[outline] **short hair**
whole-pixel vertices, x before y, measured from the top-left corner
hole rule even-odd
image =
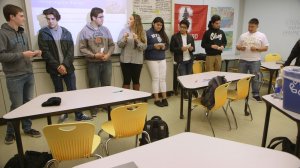
[[[212,16],[210,21],[212,22],[210,23],[215,23],[217,21],[221,20],[221,17],[218,15],[214,15]]]
[[[249,24],[252,24],[259,25],[259,20],[256,18],[252,18],[251,20],[250,18]]]
[[[23,12],[23,9],[19,7],[14,5],[9,4],[3,7],[3,13],[6,20],[6,21],[10,21],[10,15],[16,16],[19,12]]]
[[[58,22],[61,18],[61,16],[58,11],[58,10],[52,7],[51,8],[45,9],[43,12],[44,15],[48,15],[52,14],[56,19]]]
[[[92,9],[90,13],[90,17],[91,21],[93,20],[92,17],[98,17],[99,14],[104,12],[102,8],[95,7],[93,8]]]
[[[187,26],[188,29],[190,25],[190,22],[186,19],[184,19],[180,21],[179,25],[183,24]]]

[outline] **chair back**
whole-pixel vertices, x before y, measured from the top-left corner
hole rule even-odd
[[[217,87],[215,90],[214,96],[215,100],[215,104],[211,110],[209,111],[214,111],[220,108],[225,104],[227,100],[227,96],[228,88],[230,84],[230,82],[223,84]]]
[[[243,99],[244,99],[248,96],[250,85],[250,83],[251,77],[247,77],[247,78],[240,79],[237,83],[237,98],[238,100]]]
[[[127,137],[139,134],[141,134],[143,130],[148,109],[148,104],[146,103],[136,103],[138,104],[134,104],[122,106],[115,108],[111,111],[111,120],[113,124],[113,126],[115,130],[115,136],[116,138]]]
[[[203,64],[202,66],[203,62],[204,61],[194,61],[193,66],[193,74],[202,73],[203,67],[202,68]]]
[[[266,55],[265,58],[265,62],[272,62],[281,61],[282,59],[281,55],[277,53],[270,53]]]
[[[43,132],[47,141],[49,147],[53,156],[53,158],[59,161],[64,160],[70,160],[82,158],[86,158],[91,156],[92,147],[94,134],[95,134],[95,128],[93,124],[84,122],[80,122],[76,123],[56,124],[44,127]]]

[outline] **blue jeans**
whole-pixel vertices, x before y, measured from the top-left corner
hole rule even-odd
[[[101,62],[88,62],[87,65],[87,73],[89,81],[89,87],[91,88],[103,86],[109,86],[111,85],[112,71],[112,63],[109,59],[109,61]]]
[[[76,77],[74,72],[71,73],[63,76],[59,76],[54,74],[50,74],[50,76],[54,85],[55,89],[55,92],[63,92],[64,88],[63,87],[63,81],[64,81],[67,88],[67,91],[76,90]],[[83,115],[82,112],[78,111],[79,112],[75,112],[75,117],[78,118],[82,116]]]
[[[188,75],[193,73],[192,69],[193,63],[193,61],[191,60],[187,60],[189,61],[185,61],[178,63],[178,76]]]
[[[12,77],[6,77],[6,82],[9,96],[11,103],[10,111],[14,110],[15,109],[29,101],[33,98],[34,94],[34,76],[32,73],[28,73],[30,74],[26,74]],[[21,120],[22,126],[23,131],[26,132],[30,130],[32,125],[32,123],[30,119],[26,118]],[[13,126],[11,122],[7,122],[7,135],[14,135],[14,131]]]
[[[261,62],[259,61],[250,61],[240,60],[239,63],[239,69],[240,73],[248,73],[249,70],[249,73],[254,75],[256,76],[252,78],[252,84],[251,82],[252,88],[252,95],[255,96],[259,96],[259,78]]]

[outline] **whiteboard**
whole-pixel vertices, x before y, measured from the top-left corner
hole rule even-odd
[[[104,11],[104,26],[108,27],[112,35],[114,41],[116,42],[120,32],[125,26],[127,22],[128,12],[127,4],[127,0],[68,0],[25,0],[27,14],[29,27],[29,31],[31,43],[33,49],[38,49],[38,45],[37,38],[39,30],[43,27],[47,25],[46,19],[42,13],[42,11],[50,7],[56,8],[59,12],[61,16],[61,20],[59,21],[59,25],[64,27],[68,29],[71,33],[73,38],[75,47],[74,54],[76,56],[80,56],[79,47],[79,34],[82,29],[86,24],[90,22],[90,12],[93,7],[101,7]],[[119,52],[116,49],[115,52]]]

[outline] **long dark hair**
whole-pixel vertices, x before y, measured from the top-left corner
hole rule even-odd
[[[213,15],[211,18],[211,19],[208,24],[208,28],[210,29],[214,29],[213,28],[212,24],[216,22],[217,21],[221,20],[221,17],[218,15]]]
[[[164,43],[165,42],[167,44],[169,44],[169,40],[167,35],[165,31],[164,20],[160,17],[156,17],[152,22],[152,28],[154,31],[154,24],[160,22],[158,23],[162,23],[162,27],[160,31],[158,33],[162,39]]]

